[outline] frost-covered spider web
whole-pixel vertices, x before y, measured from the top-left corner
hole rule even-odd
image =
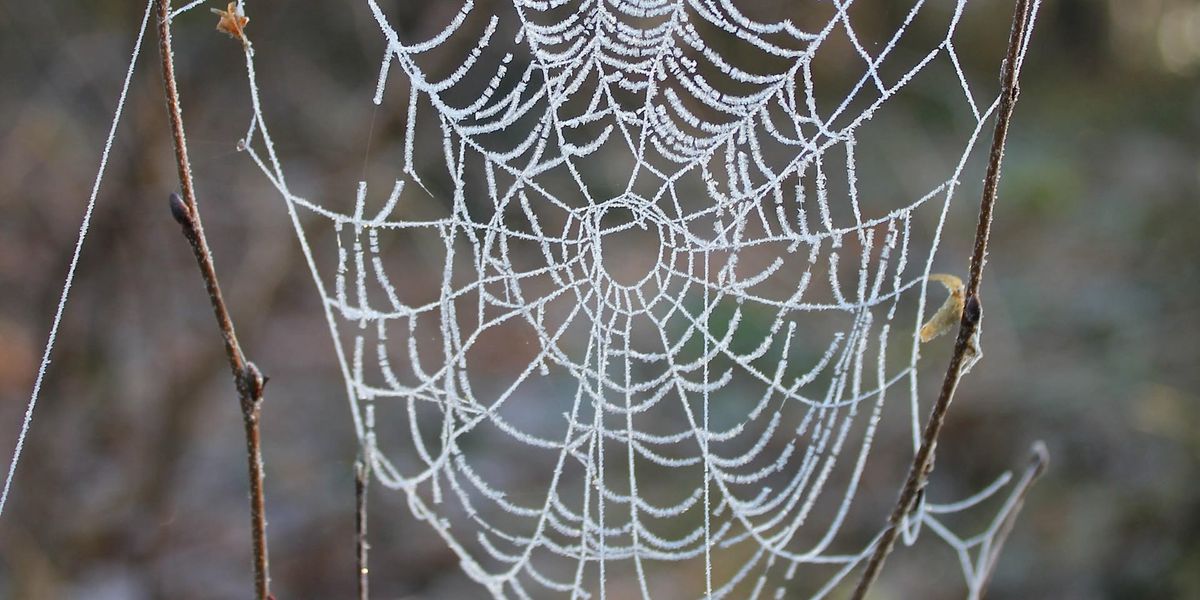
[[[919,427],[917,329],[926,314],[926,283],[951,201],[997,106],[968,81],[953,45],[966,2],[912,2],[886,30],[856,31],[851,0],[733,5],[729,0],[471,3],[444,12],[441,32],[417,42],[400,34],[383,5],[366,0],[385,43],[374,103],[402,113],[405,150],[390,194],[362,184],[344,200],[309,200],[291,191],[267,129],[249,44],[246,49],[255,115],[242,145],[284,197],[317,286],[338,351],[358,434],[378,483],[405,493],[411,513],[432,527],[458,556],[464,571],[496,597],[789,597],[828,594],[870,553],[874,537],[846,526],[886,405],[907,412],[915,448]],[[890,150],[872,126],[906,87],[928,71],[945,74],[944,103],[953,105],[961,151],[936,179],[889,191],[870,184]],[[1010,474],[965,501],[920,505],[904,528],[910,544],[924,523],[957,551],[972,594],[981,588],[993,538],[1016,498],[998,499]],[[1002,506],[989,527],[973,537],[955,535],[944,518],[996,497]],[[928,47],[913,47],[907,34],[918,22],[945,35]],[[935,223],[931,235],[917,236],[919,222]]]

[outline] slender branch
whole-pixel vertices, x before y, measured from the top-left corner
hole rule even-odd
[[[264,388],[267,380],[256,366],[244,358],[228,309],[222,296],[212,257],[204,233],[194,190],[174,69],[169,17],[171,0],[158,0],[158,28],[164,88],[171,125],[175,155],[183,197],[173,193],[170,197],[170,209],[192,248],[222,336],[230,368],[239,396],[245,430],[249,479],[256,599],[266,600],[270,597],[263,486],[263,470],[259,425]]]
[[[356,561],[358,580],[358,600],[367,600],[369,596],[369,576],[368,555],[369,551],[368,532],[367,491],[370,478],[370,460],[361,454],[355,462],[356,529]]]
[[[893,549],[902,521],[912,509],[932,470],[934,451],[950,405],[964,369],[969,349],[974,347],[972,340],[978,332],[982,313],[979,291],[996,200],[1005,143],[1014,107],[1019,94],[1018,82],[1020,54],[1031,17],[1031,0],[1017,0],[1006,57],[1002,71],[1002,89],[995,128],[986,171],[973,252],[970,263],[969,278],[965,292],[966,300],[953,352],[939,393],[923,432],[921,440],[898,500],[888,520],[888,524],[867,563],[865,570],[852,595],[853,600],[862,600],[877,578],[887,557]]]
[[[992,539],[985,561],[985,565],[978,588],[975,593],[974,598],[983,598],[994,572],[1003,547],[1013,528],[1020,511],[1032,487],[1043,474],[1049,463],[1049,454],[1044,442],[1038,441],[1033,444],[1029,463],[1015,489],[1012,504]]]

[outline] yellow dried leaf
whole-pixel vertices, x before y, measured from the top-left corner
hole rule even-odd
[[[922,342],[927,342],[939,336],[952,330],[959,323],[965,304],[965,290],[962,280],[955,276],[947,274],[931,274],[928,279],[941,283],[951,293],[943,304],[920,329],[920,337]]]

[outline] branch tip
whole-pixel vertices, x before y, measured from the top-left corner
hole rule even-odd
[[[1035,476],[1043,473],[1048,468],[1050,461],[1050,456],[1046,443],[1041,440],[1036,440],[1031,447],[1031,454],[1030,461],[1032,466],[1035,470]]]

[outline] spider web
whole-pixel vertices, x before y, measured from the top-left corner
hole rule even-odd
[[[895,60],[907,29],[930,4],[916,1],[894,30],[867,41],[851,25],[850,2],[813,2],[811,25],[753,17],[726,0],[647,2],[521,2],[484,9],[466,1],[437,34],[420,42],[404,41],[378,2],[366,0],[386,44],[374,102],[407,89],[403,170],[386,196],[359,185],[350,208],[309,201],[289,191],[259,103],[251,49],[247,53],[255,115],[243,145],[286,200],[337,344],[358,434],[380,484],[405,493],[413,515],[429,524],[459,557],[463,570],[496,597],[571,596],[759,597],[829,593],[872,549],[841,541],[886,401],[908,403],[915,448],[918,432],[916,329],[925,313],[925,286],[950,201],[997,101],[978,105],[953,47],[965,0],[940,7],[945,36],[937,45]],[[947,176],[906,199],[864,193],[858,179],[861,134],[884,105],[924,70],[948,65],[970,119],[959,159]],[[964,502],[920,505],[905,525],[910,545],[925,523],[957,551],[972,595],[982,587],[991,541],[1016,499],[1011,496],[982,535],[961,538],[942,519],[994,497],[1013,479],[1008,473]],[[323,276],[300,214],[317,215],[337,240],[332,277]],[[840,68],[855,65],[847,85],[831,102],[818,86],[838,79],[819,72],[823,54],[842,48]],[[931,210],[937,223],[932,240],[914,240],[914,220]],[[694,590],[663,564],[695,564]],[[413,268],[412,253],[432,268]],[[437,156],[424,168],[418,154]]]
[[[728,0],[530,1],[484,7],[466,1],[431,38],[407,42],[376,1],[365,0],[385,44],[374,104],[401,93],[405,147],[393,188],[384,196],[363,183],[344,199],[314,202],[292,192],[268,130],[249,41],[245,53],[254,116],[240,145],[282,195],[325,309],[360,442],[379,484],[404,493],[412,513],[443,538],[467,574],[496,597],[824,597],[870,554],[878,534],[846,525],[886,406],[897,405],[909,414],[913,448],[919,444],[918,329],[926,313],[926,285],[951,202],[999,99],[978,103],[953,45],[966,2],[913,2],[890,30],[861,34],[852,25],[853,0],[813,1],[793,8],[736,6]],[[883,162],[870,126],[919,75],[940,69],[955,90],[960,151],[942,178],[903,191],[874,189],[870,167]],[[1019,503],[1020,482],[1007,472],[981,491],[955,503],[921,502],[903,524],[903,541],[914,544],[925,524],[957,553],[971,597],[982,591],[1005,520]],[[946,518],[990,501],[999,508],[979,535],[955,534]],[[935,21],[945,36],[927,48],[914,47],[908,34],[917,22]],[[935,222],[931,239],[919,235],[921,218]],[[196,0],[171,13],[173,19],[203,3]]]

